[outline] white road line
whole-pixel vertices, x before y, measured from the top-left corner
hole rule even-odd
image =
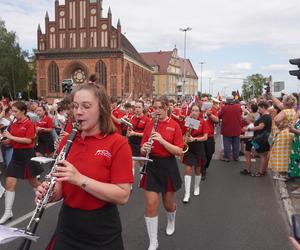
[[[31,218],[34,212],[34,210],[18,218],[17,219],[10,222],[6,224],[4,225],[8,227],[13,227],[26,220],[29,218]],[[46,209],[47,209],[57,204],[57,203],[61,203],[59,202],[54,202],[56,203],[51,203],[48,205],[47,205]]]

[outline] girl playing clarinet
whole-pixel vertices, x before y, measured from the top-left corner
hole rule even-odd
[[[76,91],[73,98],[73,111],[75,119],[78,123],[80,131],[75,138],[66,160],[58,161],[57,171],[53,175],[57,180],[51,202],[63,199],[63,204],[59,216],[56,231],[47,249],[68,250],[78,249],[101,250],[124,250],[121,232],[121,222],[116,204],[127,204],[130,192],[130,185],[133,181],[131,151],[126,139],[117,133],[112,121],[109,99],[103,87],[92,84],[82,84]],[[36,193],[36,199],[42,199],[49,185],[45,182],[38,189]],[[65,144],[67,138],[63,138],[60,148]]]
[[[155,250],[158,246],[157,234],[158,226],[158,217],[159,195],[161,192],[164,208],[166,209],[167,213],[168,222],[166,230],[166,235],[172,235],[175,230],[175,217],[176,213],[175,192],[180,188],[182,183],[175,156],[181,155],[184,144],[180,127],[177,122],[167,116],[168,112],[168,99],[165,97],[160,97],[154,101],[153,107],[155,115],[155,119],[159,119],[157,125],[156,130],[153,129],[155,122],[153,119],[145,128],[141,144],[141,153],[145,155],[151,150],[150,157],[153,161],[148,163],[146,171],[146,175],[143,176],[141,182],[141,186],[144,190],[146,202],[145,220],[149,237],[150,243],[148,250]]]

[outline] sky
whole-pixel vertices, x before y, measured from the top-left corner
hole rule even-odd
[[[216,96],[218,92],[222,95],[228,95],[233,91],[241,88],[243,81],[247,76],[258,73],[266,77],[271,75],[274,81],[284,81],[287,93],[300,91],[300,81],[287,72],[297,67],[289,64],[289,58],[300,58],[300,33],[298,29],[300,21],[300,5],[299,0],[202,0],[187,0],[183,1],[165,0],[103,0],[103,11],[105,18],[109,7],[111,7],[114,27],[120,17],[122,31],[139,52],[162,51],[172,51],[176,45],[180,57],[184,57],[184,33],[180,29],[190,27],[191,31],[186,32],[186,58],[190,59],[199,78],[199,91],[201,87],[201,62],[203,62],[202,74],[203,92],[209,92]],[[44,34],[45,28],[44,20],[46,9],[49,13],[50,21],[54,19],[54,0],[0,0],[0,17],[5,21],[7,29],[16,32],[21,47],[25,50],[31,51],[36,48],[36,31],[39,23]],[[59,4],[64,4],[64,0],[60,0]]]

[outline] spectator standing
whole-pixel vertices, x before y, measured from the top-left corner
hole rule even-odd
[[[288,169],[289,162],[289,158],[291,151],[291,147],[294,135],[289,131],[289,125],[294,125],[297,119],[297,116],[294,107],[296,106],[297,102],[296,98],[292,95],[285,95],[282,102],[283,108],[278,115],[275,116],[274,121],[278,129],[277,133],[274,135],[272,148],[270,153],[269,166],[275,173],[274,179],[282,178],[286,177]],[[280,176],[281,173],[284,176]]]
[[[221,110],[219,114],[219,118],[222,119],[221,128],[221,133],[223,136],[224,155],[223,158],[224,161],[229,162],[232,154],[233,160],[238,161],[239,157],[240,134],[242,123],[242,110],[240,104],[234,103],[232,98],[227,98],[225,106]]]

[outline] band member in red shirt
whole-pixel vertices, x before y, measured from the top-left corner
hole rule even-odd
[[[120,134],[122,134],[121,122],[121,118],[125,115],[123,111],[120,110],[120,105],[121,104],[117,105],[117,99],[113,97],[111,97],[111,115],[113,122],[117,129],[117,132]]]
[[[36,155],[39,156],[44,155],[42,156],[47,156],[49,157],[54,151],[54,142],[52,133],[53,129],[53,121],[48,115],[45,106],[39,106],[36,110],[36,112],[40,119],[36,124],[37,137],[38,137],[36,149]]]
[[[13,153],[12,158],[7,168],[6,179],[5,208],[4,214],[0,220],[0,224],[4,224],[5,222],[13,217],[12,208],[14,202],[17,179],[28,179],[29,183],[34,187],[36,187],[41,184],[35,177],[43,172],[43,168],[37,164],[33,164],[30,159],[35,156],[34,148],[35,130],[35,126],[26,115],[27,107],[25,103],[19,101],[12,104],[12,113],[15,118],[15,122],[10,126],[9,131],[4,131],[3,136],[8,139],[1,142],[4,144],[10,144],[13,149]]]
[[[128,102],[124,104],[124,108],[125,110],[124,115],[125,116],[121,117],[127,121],[131,122],[131,118],[133,117],[133,105],[132,107],[131,103]],[[122,135],[125,136],[126,136],[128,127],[127,124],[126,124],[121,121],[121,125]]]
[[[208,129],[208,137],[206,141],[204,142],[206,157],[206,161],[205,165],[202,169],[202,180],[206,180],[206,171],[209,166],[210,163],[212,158],[215,151],[215,142],[214,137],[215,127],[218,122],[219,122],[218,113],[213,105],[212,106],[211,108],[207,109],[206,110],[205,105],[202,104],[209,102],[208,97],[206,96],[202,96],[201,99],[201,108],[200,117],[206,120],[207,121]]]
[[[164,206],[167,212],[168,223],[166,230],[167,235],[172,235],[175,230],[175,217],[176,213],[175,192],[180,188],[182,183],[175,156],[181,156],[184,144],[180,127],[174,120],[167,116],[168,110],[168,99],[165,97],[159,97],[153,104],[156,119],[159,119],[157,125],[155,133],[153,130],[155,119],[148,123],[145,129],[141,144],[141,153],[146,155],[148,151],[151,151],[150,158],[154,161],[148,163],[146,172],[141,181],[141,186],[144,190],[146,201],[145,219],[150,241],[149,249],[157,249],[158,245],[157,237],[158,219],[159,193],[161,193]]]
[[[194,129],[185,127],[184,135],[185,141],[188,147],[188,151],[184,154],[183,158],[183,162],[185,166],[185,195],[183,201],[185,203],[189,202],[190,196],[190,191],[192,174],[193,170],[192,168],[194,165],[195,169],[194,196],[198,196],[200,193],[201,172],[202,168],[204,168],[206,160],[205,147],[204,142],[207,141],[209,131],[207,121],[200,117],[200,107],[196,104],[192,104],[190,118],[192,118],[200,121],[198,129]]]
[[[91,84],[83,84],[74,92],[73,109],[75,118],[79,125],[79,131],[73,142],[72,146],[66,159],[58,162],[57,171],[52,175],[58,178],[50,202],[57,201],[63,199],[63,204],[59,215],[57,227],[53,238],[47,249],[61,249],[65,250],[78,249],[87,249],[92,250],[105,249],[109,250],[124,249],[121,233],[121,222],[116,204],[127,204],[130,192],[130,186],[133,182],[131,150],[127,141],[124,137],[117,133],[111,118],[110,102],[105,90],[102,86]],[[36,193],[36,199],[41,199],[47,190],[47,183],[45,182],[38,189]],[[60,148],[65,144],[67,138],[63,138]]]
[[[145,128],[149,121],[149,119],[144,113],[144,102],[140,100],[135,102],[135,107],[135,111],[134,109],[135,115],[131,118],[130,122],[132,123],[132,128],[128,127],[127,134],[127,135],[132,152],[132,156],[140,156],[140,146],[144,131]],[[136,166],[133,166],[133,170],[134,168]]]

